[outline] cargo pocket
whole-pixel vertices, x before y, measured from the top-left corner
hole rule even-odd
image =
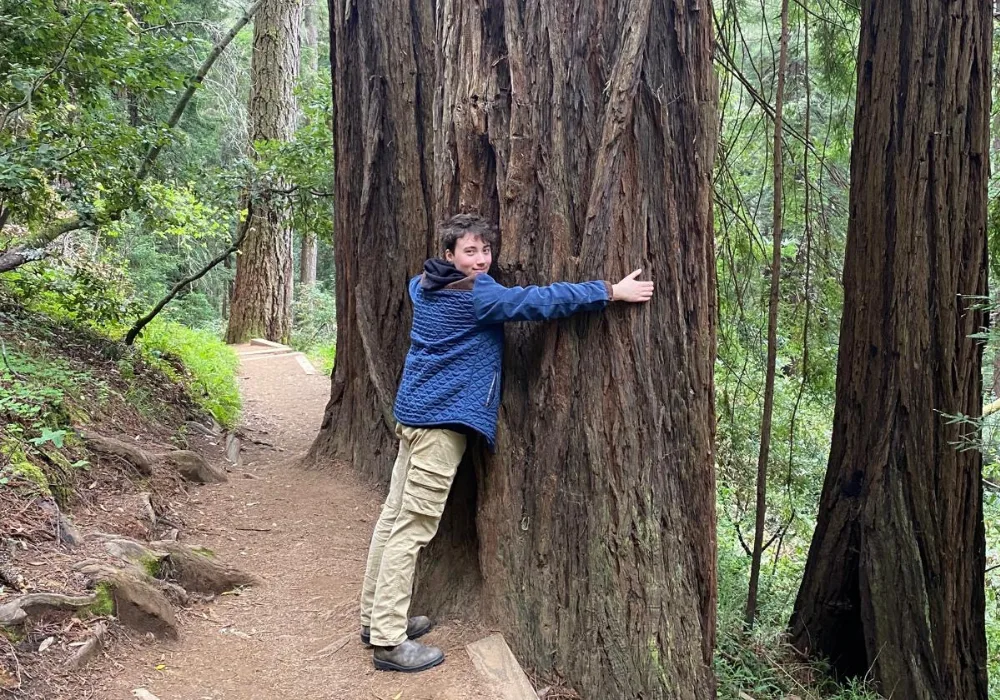
[[[433,517],[440,517],[443,512],[455,473],[455,469],[433,465],[421,465],[412,463],[406,479],[402,502],[402,507],[407,510]]]

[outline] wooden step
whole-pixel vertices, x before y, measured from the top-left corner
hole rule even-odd
[[[255,350],[237,350],[238,357],[247,358],[262,356],[271,356],[289,354],[295,352],[290,347],[284,347],[277,348],[271,348]]]
[[[251,339],[250,344],[253,345],[262,346],[272,348],[279,348],[288,349],[288,346],[272,341],[264,339],[259,338]]]
[[[491,687],[505,700],[538,700],[538,696],[529,680],[511,651],[502,634],[497,633],[467,645],[466,649],[475,666]]]

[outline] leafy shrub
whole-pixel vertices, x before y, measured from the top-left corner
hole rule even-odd
[[[336,302],[333,294],[327,291],[319,284],[298,287],[293,309],[294,317],[293,334],[290,343],[292,347],[306,353],[312,361],[328,374],[332,368],[335,355],[336,327]]]
[[[162,320],[157,318],[144,329],[139,344],[146,358],[174,379],[184,383],[192,396],[202,408],[212,413],[221,424],[228,427],[234,426],[239,418],[241,407],[241,399],[237,382],[238,359],[234,351],[223,343],[221,339],[209,331],[189,328],[176,322]]]
[[[132,296],[123,261],[109,254],[95,261],[84,259],[63,259],[49,261],[45,264],[27,265],[4,275],[4,287],[14,299],[28,308],[58,320],[72,322],[114,336],[123,333],[138,315],[138,308]]]
[[[863,682],[857,680],[841,686],[830,679],[823,664],[803,661],[785,641],[785,627],[791,611],[792,598],[786,593],[797,590],[802,568],[793,557],[779,558],[778,565],[765,567],[761,573],[761,615],[752,633],[746,633],[743,620],[747,593],[749,560],[737,543],[738,539],[732,525],[720,518],[719,528],[718,583],[718,621],[715,666],[720,700],[736,700],[747,697],[760,698],[783,698],[796,696],[804,700],[879,700],[880,696]]]

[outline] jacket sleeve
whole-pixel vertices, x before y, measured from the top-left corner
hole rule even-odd
[[[502,323],[510,321],[536,321],[563,318],[579,313],[601,310],[611,301],[611,286],[605,281],[592,281],[580,283],[557,282],[547,286],[504,287],[487,275],[483,274],[477,277],[473,290],[473,301],[477,320],[481,323],[488,324]]]

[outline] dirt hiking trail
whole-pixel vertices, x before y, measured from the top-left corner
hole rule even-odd
[[[442,666],[420,674],[377,673],[372,667],[371,652],[359,642],[358,602],[370,535],[381,504],[381,496],[346,468],[317,472],[303,470],[298,464],[317,432],[329,393],[329,380],[320,373],[308,375],[294,355],[261,353],[243,346],[241,352],[241,383],[244,399],[244,430],[263,445],[244,441],[241,464],[230,470],[229,483],[200,487],[180,510],[187,524],[182,539],[212,548],[223,560],[261,577],[260,585],[179,612],[181,639],[170,644],[141,641],[119,647],[90,670],[93,683],[87,697],[104,700],[129,700],[142,687],[161,700],[268,700],[272,698],[342,700],[500,700],[481,682],[463,646],[489,633],[460,621],[441,620],[425,640],[443,649],[448,657]]]

